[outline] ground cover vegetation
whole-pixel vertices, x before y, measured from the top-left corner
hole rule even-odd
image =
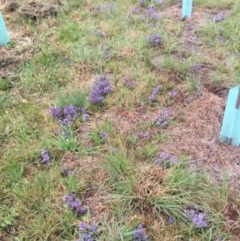
[[[228,89],[238,84],[240,79],[240,0],[193,0],[193,14],[191,19],[181,19],[181,0],[121,0],[117,1],[93,0],[2,1],[0,6],[13,42],[0,49],[0,160],[0,240],[5,241],[113,241],[171,241],[202,240],[207,241],[240,240],[239,150],[220,141],[219,136]]]

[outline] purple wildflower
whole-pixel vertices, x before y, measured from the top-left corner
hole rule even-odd
[[[200,228],[207,227],[207,224],[205,220],[205,214],[203,213],[199,213],[199,214],[195,216],[192,220],[195,226]]]
[[[86,113],[84,114],[83,115],[82,119],[84,122],[89,120],[90,119],[90,115]]]
[[[221,13],[215,17],[214,20],[216,23],[219,22],[223,21],[226,17],[226,15],[225,15]]]
[[[85,121],[89,120],[90,119],[90,115],[87,113],[86,108],[82,108],[81,113],[82,111],[82,120]]]
[[[168,152],[161,151],[159,155],[162,160],[167,160],[171,158],[171,154],[167,153]]]
[[[92,224],[91,226],[90,224],[90,228],[91,232],[95,234],[96,232],[97,234],[98,228],[96,225]]]
[[[71,119],[78,116],[77,108],[72,104],[68,105],[70,106],[65,106],[63,110],[64,115],[67,117],[71,118]]]
[[[168,95],[171,97],[175,97],[177,95],[177,91],[174,89],[170,91],[169,90]]]
[[[218,35],[217,38],[218,41],[220,42],[224,42],[224,38],[222,36]]]
[[[171,154],[164,151],[161,151],[159,154],[158,158],[155,160],[154,164],[157,165],[167,162],[169,162],[171,164],[177,164],[178,162],[179,161],[177,156],[171,155]]]
[[[114,11],[115,10],[115,6],[114,3],[108,3],[110,4],[106,4],[101,6],[101,10],[106,11]]]
[[[155,165],[158,165],[163,163],[168,162],[171,164],[177,164],[178,162],[179,161],[177,156],[171,155],[171,154],[164,151],[161,151],[158,156],[158,157],[154,162]]]
[[[137,228],[133,231],[132,235],[133,239],[133,241],[147,241],[148,239],[147,234],[146,236],[145,230],[141,224],[139,224]]]
[[[164,111],[160,111],[156,121],[156,125],[158,125],[160,127],[165,127],[169,125],[169,121],[168,121],[170,117],[171,113],[171,111],[170,110],[166,110],[164,113]]]
[[[135,7],[131,10],[131,14],[133,14],[134,15],[139,13],[140,11],[141,10],[137,7]]]
[[[158,85],[158,86],[154,88],[151,95],[148,99],[148,101],[150,104],[155,101],[157,95],[160,90],[161,90],[162,86],[160,85]]]
[[[153,46],[157,46],[161,45],[162,41],[160,35],[156,33],[151,36],[148,36],[147,40],[149,41],[147,42]]]
[[[63,119],[59,120],[58,123],[62,125],[67,126],[72,124],[72,117],[68,115],[69,116],[67,116]]]
[[[111,15],[116,13],[116,7],[114,3],[108,3],[110,4],[105,4],[100,7],[100,12],[101,12],[105,13],[107,17],[110,17]]]
[[[207,223],[205,219],[206,219],[206,213],[202,212],[197,211],[199,210],[191,209],[186,209],[188,210],[184,210],[184,216],[192,221],[195,227],[198,228],[203,228],[207,227]]]
[[[104,96],[110,93],[111,92],[111,88],[109,80],[107,78],[106,73],[103,73],[101,76],[96,78],[95,81],[94,86],[93,84],[92,90],[90,94],[90,101],[92,104],[96,104],[100,105],[102,104],[104,100]]]
[[[130,89],[133,89],[135,85],[135,80],[131,79],[127,79],[126,76],[123,80],[126,87]]]
[[[89,224],[85,222],[81,222],[79,225],[79,229],[81,237],[78,241],[94,241],[98,234],[98,229],[97,225],[93,224]]]
[[[145,12],[146,12],[146,14],[150,15],[154,14],[156,10],[155,7],[151,6],[153,7],[148,7]]]
[[[109,136],[105,131],[102,131],[100,135],[100,136],[104,141],[108,140]]]
[[[62,112],[60,108],[56,107],[50,107],[49,109],[51,113],[54,118],[61,118],[62,116]]]
[[[94,8],[94,13],[96,14],[98,14],[102,11],[101,10],[99,6]]]
[[[86,108],[84,106],[81,110],[82,114],[83,114],[87,113]]]
[[[50,158],[47,150],[43,149],[45,150],[42,150],[42,163],[45,163],[43,164],[47,163],[47,165],[50,161]]]
[[[82,221],[79,225],[79,229],[81,232],[85,232],[86,231],[88,226],[87,223],[83,222]]]
[[[61,171],[62,176],[67,177],[71,175],[72,175],[73,171],[67,168],[68,167],[63,167]]]
[[[91,236],[91,235],[87,233],[83,233],[82,235],[82,239],[79,240],[82,241],[94,241],[94,240]]]
[[[108,3],[110,4],[105,4],[101,6],[96,7],[94,8],[94,12],[96,15],[101,13],[105,13],[106,16],[109,17],[113,14],[117,13],[116,12],[116,7],[114,3]]]
[[[148,131],[146,132],[142,131],[139,133],[139,137],[143,139],[150,139],[150,137],[151,137],[149,132]]]
[[[151,13],[151,20],[155,22],[157,22],[159,18],[157,13],[153,13],[152,15]]]
[[[199,72],[201,70],[202,66],[199,64],[194,64],[193,67],[194,72]]]
[[[173,217],[169,216],[167,221],[169,225],[170,224],[173,224],[175,221]]]
[[[78,108],[75,107],[74,104],[70,104],[69,106],[65,106],[62,110],[60,108],[56,107],[50,107],[50,110],[53,117],[58,119],[58,123],[62,125],[71,125],[73,120],[79,116],[79,112]]]
[[[78,215],[81,215],[85,213],[86,212],[86,208],[82,206],[82,202],[78,199],[77,200],[76,195],[75,193],[71,193],[71,194],[65,196],[65,201],[68,206],[68,208],[74,212]]]

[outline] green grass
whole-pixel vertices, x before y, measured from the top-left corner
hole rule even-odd
[[[120,0],[110,6],[111,1],[97,0],[72,1],[62,0],[62,4],[56,17],[40,18],[35,21],[22,18],[20,14],[2,11],[6,19],[6,23],[11,32],[18,28],[20,36],[28,36],[32,41],[24,46],[22,37],[15,37],[7,49],[0,48],[8,55],[2,59],[4,68],[0,69],[0,160],[0,240],[8,241],[72,241],[82,237],[78,226],[81,221],[98,224],[99,231],[93,240],[110,241],[132,241],[133,230],[142,223],[150,240],[202,241],[221,240],[234,240],[239,234],[239,211],[240,205],[238,180],[233,184],[224,172],[216,176],[207,170],[188,164],[192,159],[190,148],[184,147],[181,153],[170,153],[179,157],[179,164],[153,165],[158,153],[170,147],[166,143],[178,144],[173,135],[169,133],[183,121],[179,108],[185,97],[198,98],[208,85],[225,89],[239,84],[240,36],[240,2],[228,0],[194,0],[194,10],[192,18],[187,22],[181,21],[178,1],[168,0],[159,5],[153,0],[146,0],[146,6],[141,8],[138,0]],[[48,107],[55,106],[62,110],[72,104],[80,110],[84,107],[90,116],[90,120],[84,121],[81,111],[69,127],[60,125],[57,119],[52,117]],[[104,104],[99,106],[90,103],[89,97],[95,77],[100,75],[106,71],[112,90],[104,99]],[[197,207],[207,213],[207,228],[198,228],[184,216],[184,210]],[[86,214],[78,215],[70,210],[65,202],[64,196],[74,192],[87,208]],[[167,128],[159,128],[155,123],[159,110],[165,110],[169,108],[175,111]],[[150,15],[143,19],[146,9],[154,5],[159,18],[158,22],[153,22]],[[151,46],[146,39],[154,33],[159,33],[162,43],[158,46]],[[152,104],[148,104],[148,99],[156,85],[162,85],[161,90]],[[212,18],[222,11],[227,11],[227,17],[223,22],[215,23]],[[48,151],[50,158],[50,164],[43,164],[41,154],[43,149]],[[180,94],[176,97],[169,97],[168,92],[174,88]],[[61,175],[62,166],[72,171],[71,175]],[[124,78],[135,81],[131,88],[124,82]],[[138,7],[140,12],[131,16],[132,7]],[[197,73],[192,67],[197,64],[203,67]],[[229,225],[229,213],[236,216],[231,219],[235,226]],[[179,10],[179,16],[173,14],[172,7]],[[141,132],[148,132],[149,137],[141,137]],[[174,223],[168,224],[169,217],[174,218]],[[24,0],[19,2],[20,7],[26,6]],[[102,135],[104,131],[108,135],[105,140]],[[205,16],[195,19],[202,12]],[[199,40],[189,41],[196,36]],[[106,47],[109,55],[106,59]]]

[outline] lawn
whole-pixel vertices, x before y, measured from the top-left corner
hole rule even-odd
[[[0,48],[0,201],[0,241],[7,241],[191,241],[240,241],[240,168],[238,147],[230,146],[219,138],[228,91],[240,82],[240,0],[194,0],[192,18],[181,20],[181,0],[120,0],[116,1],[100,0],[22,0],[16,1],[0,0],[0,7],[12,41],[6,46]]]

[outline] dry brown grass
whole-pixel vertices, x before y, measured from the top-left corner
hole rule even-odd
[[[178,155],[186,154],[190,156],[190,163],[208,170],[214,169],[217,172],[229,170],[229,174],[235,176],[240,174],[238,166],[238,162],[240,155],[237,149],[222,142],[219,137],[220,133],[223,115],[224,111],[225,99],[211,93],[204,91],[201,96],[194,99],[190,96],[184,94],[178,97],[178,104],[174,106],[176,119],[180,122],[175,126],[165,132],[171,136],[171,140],[166,140],[161,148],[170,153],[174,153]]]

